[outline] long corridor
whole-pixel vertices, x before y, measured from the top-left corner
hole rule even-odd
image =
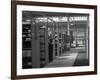
[[[75,48],[71,48],[71,50],[66,52],[67,53],[64,53],[60,56],[59,56],[55,58],[57,59],[53,60],[54,61],[45,66],[46,67],[62,67],[75,66],[85,66],[89,65],[89,63],[87,59],[86,58],[86,53],[84,53],[83,49],[84,51],[84,47],[79,47]]]

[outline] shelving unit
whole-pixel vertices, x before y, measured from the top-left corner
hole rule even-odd
[[[29,22],[23,22],[22,27],[22,58],[23,68],[32,68],[32,55],[31,57],[32,53],[32,51],[31,38],[32,40],[31,35],[31,23]]]
[[[58,56],[58,33],[59,32],[55,31],[55,56]]]
[[[39,41],[40,47],[40,67],[44,67],[45,63],[46,64],[45,60],[46,60],[45,56],[46,57],[45,53],[46,55],[45,46],[45,28],[41,28],[41,26],[39,29],[40,33],[39,40],[40,38],[40,43]]]

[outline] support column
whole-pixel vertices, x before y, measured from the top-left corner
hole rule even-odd
[[[39,42],[37,38],[39,37],[37,37],[38,33],[38,27],[39,29],[37,22],[36,24],[36,19],[34,18],[32,18],[32,23],[31,21],[32,29],[32,68],[39,68],[40,66],[40,51],[39,53],[40,49],[39,51],[40,47],[39,49],[39,43],[38,45]],[[34,21],[34,25],[33,23]]]
[[[59,56],[59,22],[57,22],[57,56]]]
[[[55,29],[56,25],[53,21],[53,61],[55,58]]]
[[[59,55],[63,54],[62,53],[62,34],[63,28],[62,30],[63,26],[61,26],[62,18],[62,16],[60,16],[59,19],[59,24],[58,29],[58,33],[59,39],[58,37],[59,45],[58,43],[59,47]],[[61,35],[59,37],[59,32]],[[59,40],[60,40],[60,41],[59,42]]]
[[[70,33],[70,25],[69,21],[70,17],[68,15],[67,27],[67,34],[69,37]]]
[[[70,21],[69,22],[70,17],[68,15],[67,24],[67,35],[68,37],[66,38],[69,38],[69,39],[67,39],[67,45],[66,43],[67,46],[67,48],[69,51],[71,46],[70,41]]]
[[[46,64],[50,63],[49,62],[49,58],[48,45],[48,17],[46,20],[45,26],[46,24],[45,33],[45,60],[46,58],[45,63]]]
[[[87,57],[85,58],[89,59],[89,16],[87,16],[87,21],[86,26],[87,24],[86,29],[86,53]]]

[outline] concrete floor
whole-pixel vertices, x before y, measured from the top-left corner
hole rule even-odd
[[[45,66],[46,68],[51,67],[62,67],[75,66],[83,66],[88,65],[88,60],[86,58],[86,53],[82,53],[80,52],[84,51],[85,48],[83,47],[79,47],[75,48],[71,48],[71,50],[66,52],[67,53],[63,53],[61,56],[56,57],[55,60],[52,61],[52,62]]]

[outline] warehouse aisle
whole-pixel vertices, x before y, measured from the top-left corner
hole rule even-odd
[[[61,56],[55,57],[57,58],[54,60],[52,60],[54,61],[45,66],[46,67],[60,67],[73,66],[78,54],[79,53],[75,50],[77,49],[71,49],[71,50],[65,53],[64,52]]]
[[[63,53],[61,56],[55,57],[57,58],[54,60],[52,60],[54,61],[45,66],[46,68],[49,67],[62,67],[75,66],[85,66],[89,65],[88,60],[86,58],[86,53],[84,53],[84,47],[78,47],[76,48],[71,48],[71,50],[66,52],[67,53]]]

